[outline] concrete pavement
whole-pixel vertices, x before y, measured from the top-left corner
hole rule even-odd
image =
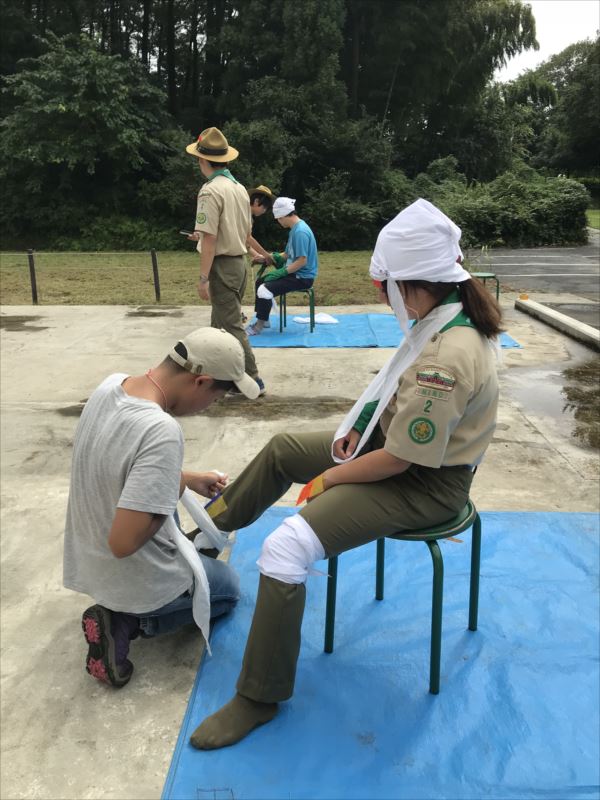
[[[114,371],[137,373],[158,362],[176,339],[208,320],[208,308],[166,308],[14,306],[1,308],[2,512],[1,542],[2,590],[2,798],[159,798],[198,664],[200,640],[192,631],[182,631],[159,639],[133,642],[132,655],[136,671],[130,684],[119,693],[98,684],[84,672],[84,647],[79,620],[88,600],[62,588],[62,540],[73,434],[82,403],[105,376]],[[545,325],[514,310],[514,292],[502,296],[507,330],[524,349],[504,351],[501,406],[496,434],[474,483],[473,497],[480,510],[598,511],[598,453],[573,439],[573,413],[563,412],[562,369],[590,358],[592,352]],[[391,353],[383,349],[261,350],[256,355],[269,394],[258,401],[224,400],[207,414],[182,420],[186,443],[186,465],[193,469],[217,467],[235,476],[272,434],[283,430],[332,429]],[[379,306],[318,309],[332,313],[382,310]],[[297,486],[282,501],[294,502]]]

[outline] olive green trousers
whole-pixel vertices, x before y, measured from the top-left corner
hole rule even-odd
[[[210,293],[212,306],[211,319],[211,327],[223,329],[232,334],[239,341],[243,348],[245,360],[245,371],[255,380],[259,375],[252,348],[248,340],[242,320],[242,302],[247,282],[247,267],[243,256],[215,256],[210,273]]]
[[[406,472],[379,482],[336,485],[313,500],[299,511],[321,541],[327,557],[332,556],[403,529],[414,529],[442,523],[456,515],[466,504],[472,479],[471,468],[463,466],[434,469],[413,464]],[[211,510],[211,515],[219,528],[228,531],[244,527],[257,519],[295,483],[304,484],[335,464],[331,455],[333,432],[277,434],[227,488]],[[382,447],[385,441],[378,425],[363,453]]]
[[[333,487],[307,504],[299,512],[320,540],[327,557],[332,556],[403,529],[414,529],[442,523],[456,515],[466,505],[473,474],[471,468],[462,466],[433,469],[413,464],[405,473],[376,483],[348,484]],[[289,584],[261,574],[255,611],[237,687],[239,693],[256,701],[278,702],[289,698],[293,692],[305,598],[305,585]],[[292,483],[305,483],[335,464],[330,454],[333,432],[277,434],[224,492],[211,508],[211,515],[220,529],[233,530],[250,524],[285,493]],[[378,426],[365,453],[383,446],[384,438]]]

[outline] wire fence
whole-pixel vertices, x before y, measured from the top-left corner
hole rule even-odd
[[[1,301],[6,304],[62,304],[66,303],[103,304],[135,304],[158,303],[162,301],[181,302],[198,302],[195,286],[198,270],[198,254],[177,252],[159,253],[152,249],[145,252],[53,252],[49,251],[3,252],[0,256],[0,287]],[[165,293],[165,278],[168,285]]]

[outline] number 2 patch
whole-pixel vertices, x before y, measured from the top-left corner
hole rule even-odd
[[[436,430],[432,421],[424,417],[418,417],[409,422],[408,431],[411,440],[418,444],[424,444],[428,443],[434,439]]]

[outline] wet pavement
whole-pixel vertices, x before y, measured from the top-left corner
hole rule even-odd
[[[589,231],[589,241],[587,245],[576,247],[547,247],[520,249],[498,248],[487,250],[472,249],[467,252],[471,271],[495,272],[504,290],[534,294],[539,302],[545,302],[537,294],[566,292],[580,296],[581,302],[585,305],[585,300],[600,301],[600,232]]]
[[[541,301],[546,306],[557,311],[595,328],[600,330],[600,304],[568,303],[552,303],[544,302],[542,297]]]

